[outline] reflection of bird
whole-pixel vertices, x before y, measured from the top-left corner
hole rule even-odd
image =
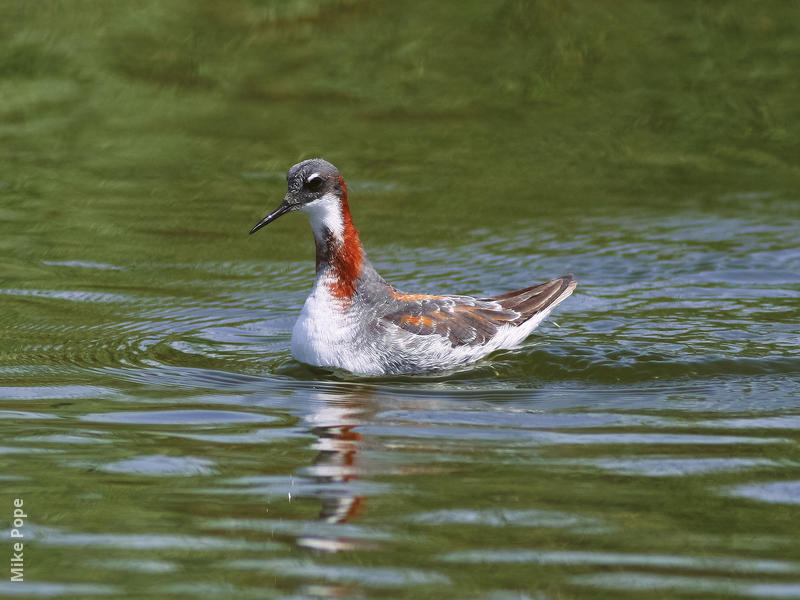
[[[340,368],[357,374],[370,375],[413,373],[446,369],[478,359],[497,349],[512,347],[524,340],[551,310],[570,295],[578,283],[569,275],[498,296],[480,299],[467,296],[409,294],[398,292],[379,275],[367,260],[350,215],[345,182],[336,167],[321,159],[310,159],[294,165],[287,174],[288,191],[279,207],[251,229],[251,234],[286,213],[300,210],[308,214],[316,241],[316,282],[293,329],[292,354],[300,361],[318,366]]]
[[[361,435],[353,430],[352,425],[339,428],[321,428],[315,431],[320,437],[320,453],[314,462],[310,472],[322,479],[332,482],[346,483],[358,478],[357,472],[358,468],[358,443],[361,439]],[[332,523],[344,523],[359,515],[364,508],[365,498],[358,496],[338,495],[331,497],[323,498],[323,505],[319,516],[320,520]]]
[[[356,428],[361,425],[368,410],[364,402],[368,393],[354,387],[345,394],[331,393],[324,394],[326,400],[305,417],[305,421],[318,438],[313,447],[320,451],[310,467],[303,469],[301,477],[309,477],[318,483],[320,499],[322,503],[318,520],[333,525],[342,525],[359,516],[365,508],[366,497],[358,491],[357,481],[362,469],[359,458],[363,441]],[[322,529],[315,534],[311,533],[298,537],[297,544],[318,550],[333,551],[371,548],[376,546],[375,541],[355,536],[329,530]]]

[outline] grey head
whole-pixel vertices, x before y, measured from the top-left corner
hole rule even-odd
[[[320,158],[316,158],[303,161],[292,166],[287,173],[287,192],[282,202],[277,209],[265,217],[255,225],[249,234],[254,233],[286,213],[300,210],[306,205],[320,199],[327,194],[332,194],[340,198],[346,193],[344,182],[337,168],[332,164]]]

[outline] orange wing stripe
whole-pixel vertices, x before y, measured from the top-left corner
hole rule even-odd
[[[391,295],[396,299],[402,301],[413,302],[423,300],[442,299],[443,296],[434,295],[418,294],[411,294],[401,293],[396,291],[392,288]]]
[[[400,325],[415,325],[431,327],[433,325],[433,321],[431,317],[427,316],[419,316],[403,315],[400,319]]]

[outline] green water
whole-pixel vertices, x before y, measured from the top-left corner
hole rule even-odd
[[[424,598],[483,599],[800,597],[800,13],[796,2],[417,2],[213,1],[129,2],[0,0],[0,516],[2,556],[12,556],[13,500],[24,501],[24,582],[0,575],[0,597],[72,598]],[[371,260],[387,279],[407,291],[494,294],[573,272],[581,286],[524,345],[447,376],[364,380],[305,367],[288,354],[291,327],[312,282],[314,249],[306,220],[295,214],[250,237],[246,232],[283,197],[287,167],[312,155],[326,157],[347,177],[353,213]]]

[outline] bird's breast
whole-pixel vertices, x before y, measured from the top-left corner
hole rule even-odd
[[[331,285],[328,277],[320,277],[316,281],[312,292],[306,300],[293,329],[292,340],[292,353],[295,358],[303,362],[320,366],[340,366],[345,355],[352,354],[358,348],[360,333],[363,329],[360,325],[356,307],[331,292],[335,287]]]

